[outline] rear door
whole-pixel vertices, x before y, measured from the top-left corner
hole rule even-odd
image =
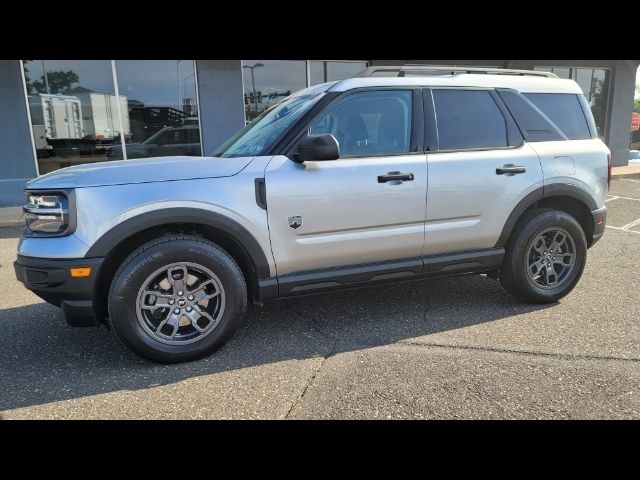
[[[428,187],[424,255],[494,248],[509,215],[520,200],[543,185],[543,176],[538,154],[523,139],[513,120],[496,93],[489,89],[434,89],[426,92],[425,106],[430,104],[437,129],[436,151],[428,152]]]

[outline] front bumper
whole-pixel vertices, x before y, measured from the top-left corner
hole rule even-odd
[[[603,235],[605,230],[607,217],[607,207],[605,206],[599,209],[595,210],[591,212],[593,216],[594,223],[594,227],[592,239],[591,243],[589,247],[593,246]]]
[[[94,289],[103,258],[71,259],[48,259],[23,256],[19,255],[14,263],[14,267],[17,279],[24,284],[26,288],[32,291],[44,300],[61,308],[66,322],[73,326],[91,326],[97,324],[94,312]],[[91,275],[87,277],[71,277],[69,269],[73,267],[92,267]]]

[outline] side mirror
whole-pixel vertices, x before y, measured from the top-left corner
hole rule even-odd
[[[308,135],[302,139],[298,145],[299,153],[295,155],[295,161],[302,163],[306,161],[319,161],[334,160],[338,159],[340,155],[338,142],[332,134],[326,134]]]

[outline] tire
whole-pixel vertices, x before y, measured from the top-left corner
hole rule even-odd
[[[586,262],[587,248],[586,238],[581,226],[573,216],[561,211],[549,209],[535,209],[525,213],[518,222],[507,243],[503,262],[500,272],[500,283],[507,292],[524,301],[534,303],[552,303],[568,294],[575,286],[581,277]],[[570,237],[558,246],[554,241],[559,242],[565,233]],[[573,249],[573,257],[568,254]],[[557,249],[551,249],[555,244]],[[565,265],[572,262],[571,266]]]
[[[113,278],[108,297],[109,321],[118,338],[131,350],[144,358],[161,363],[176,363],[196,360],[212,354],[229,340],[241,322],[247,308],[247,288],[242,272],[233,258],[215,243],[194,235],[179,234],[158,238],[139,247],[124,260]]]

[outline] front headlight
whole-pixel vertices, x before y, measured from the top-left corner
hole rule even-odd
[[[28,231],[38,234],[54,235],[63,233],[70,227],[70,219],[69,198],[62,192],[49,192],[45,193],[31,192],[27,192],[28,198],[28,203],[23,206],[24,217]]]

